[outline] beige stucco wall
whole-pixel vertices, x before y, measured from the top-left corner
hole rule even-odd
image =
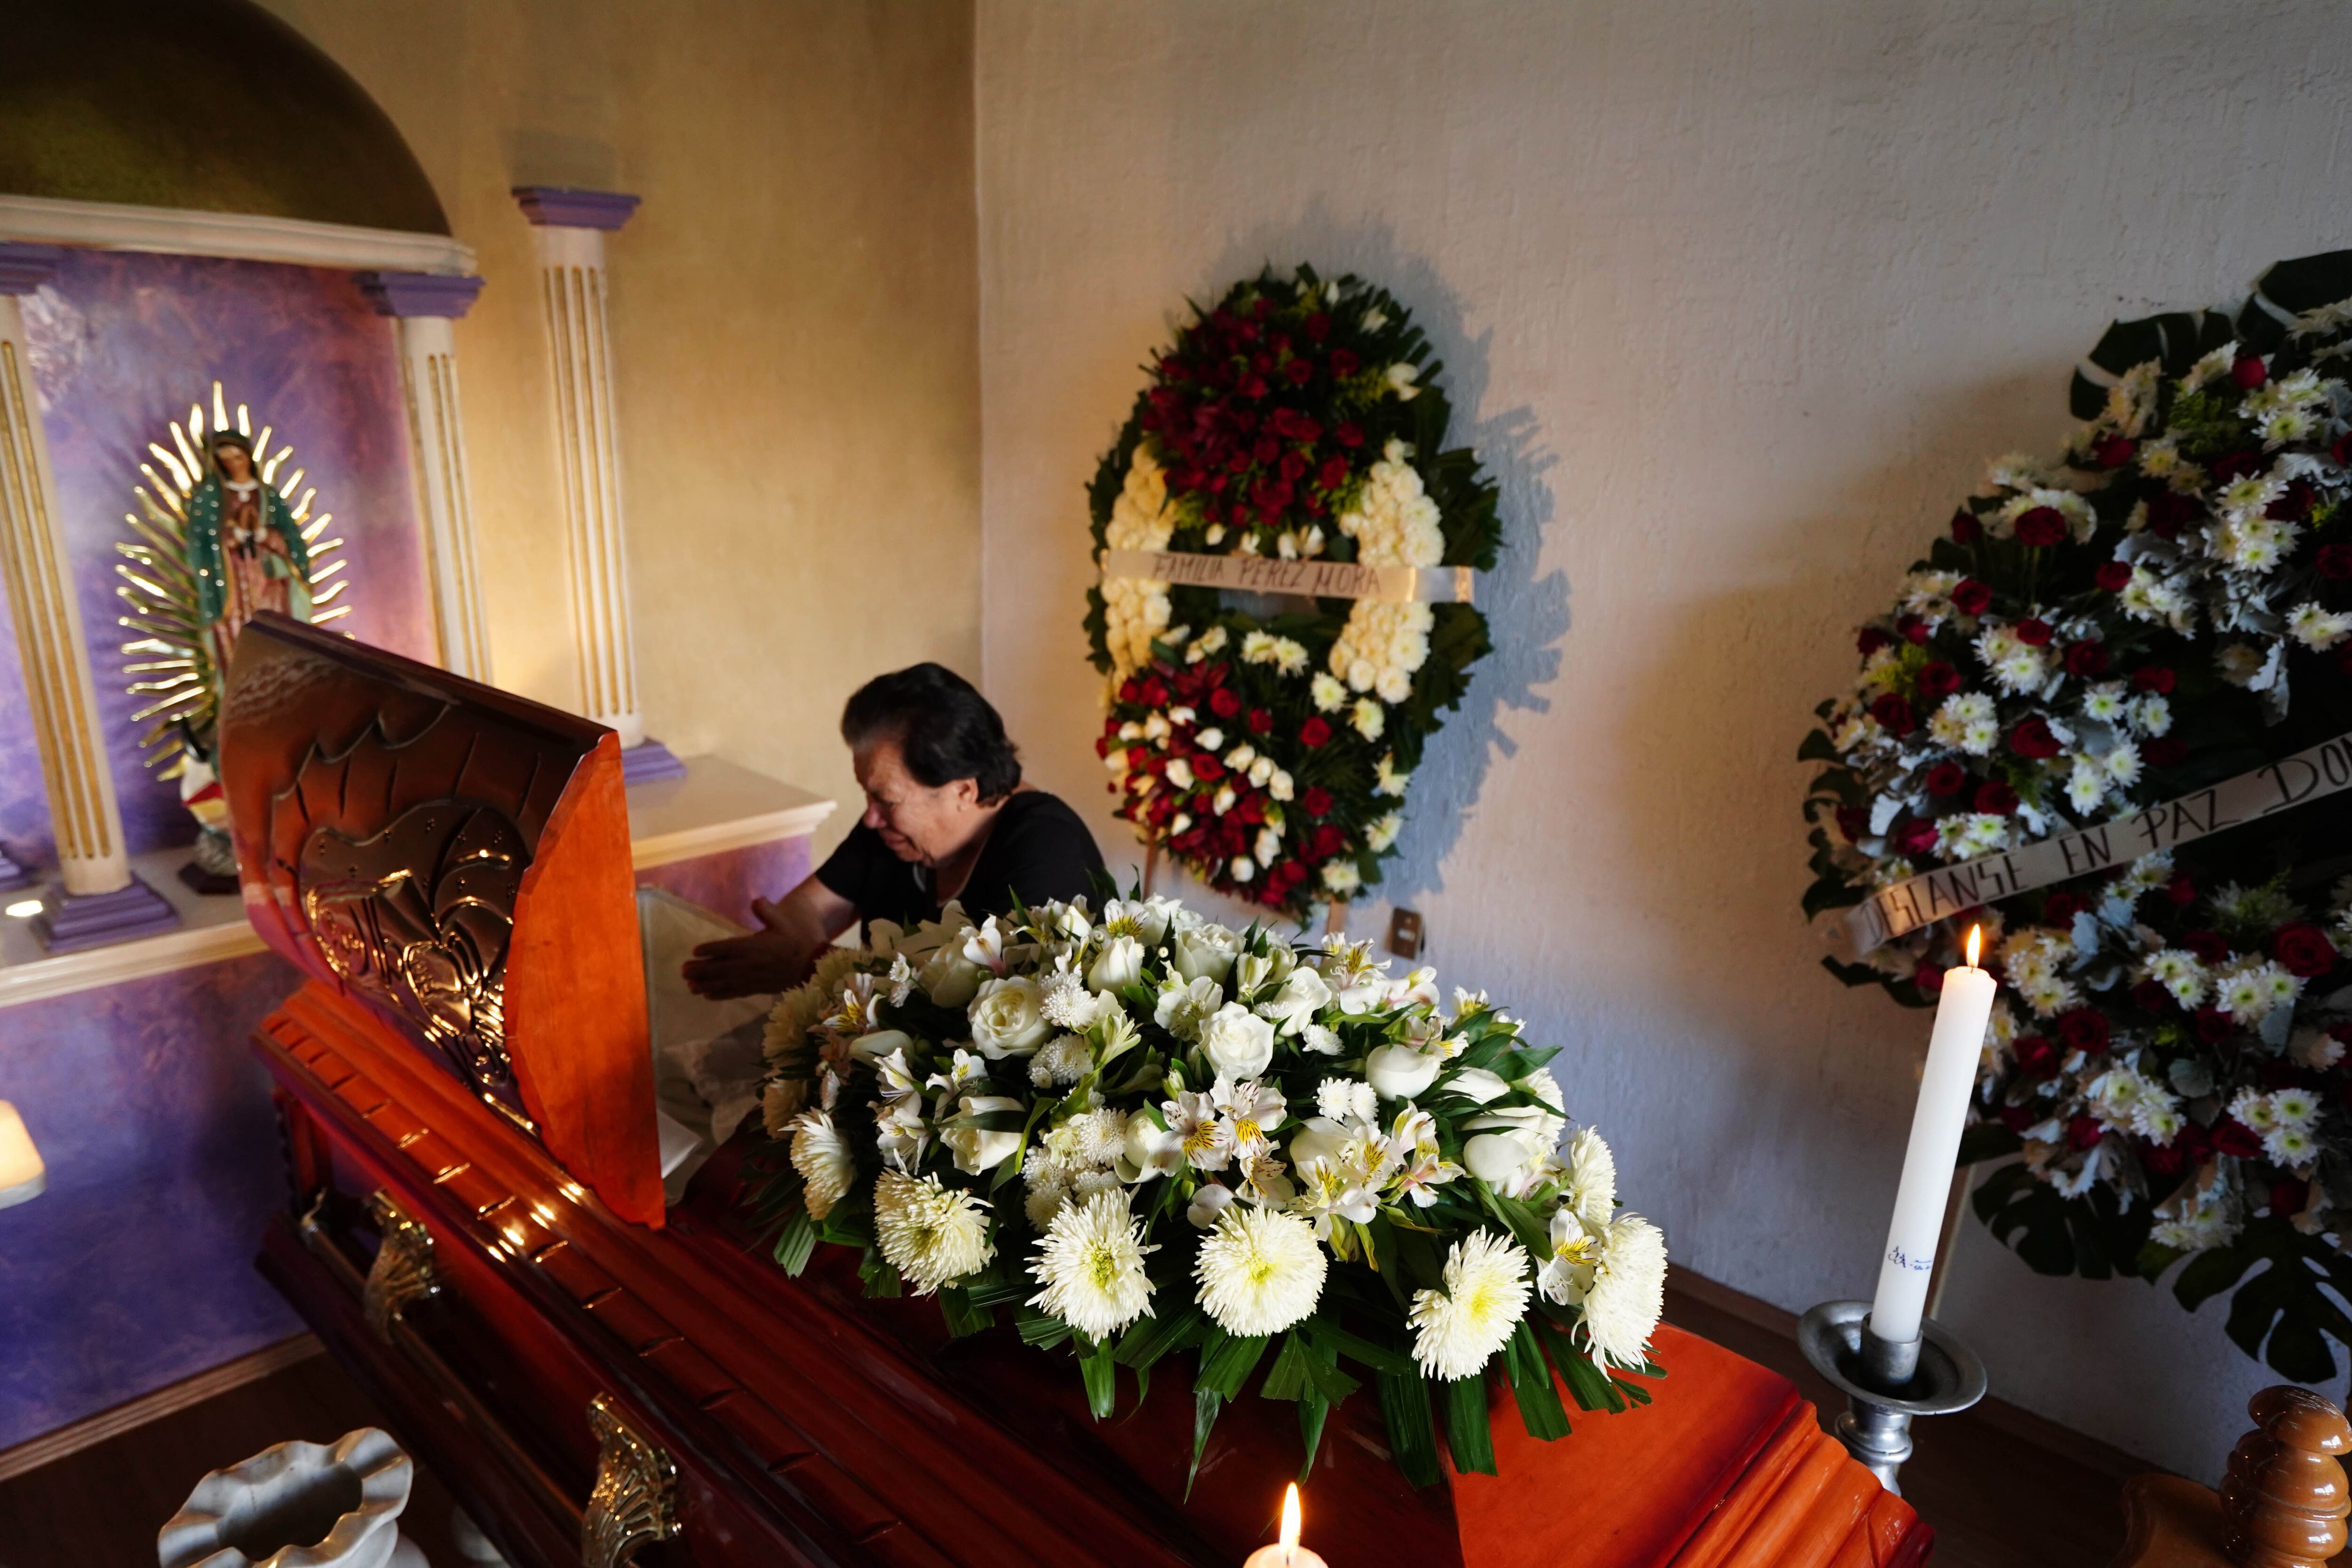
[[[614,365],[641,689],[649,731],[682,754],[712,751],[850,803],[856,789],[833,727],[843,698],[866,675],[929,658],[979,676],[977,281],[970,6],[949,0],[736,0],[657,8],[615,0],[267,0],[349,70],[390,114],[420,159],[488,286],[456,332],[497,682],[556,705],[577,706],[576,663],[568,626],[550,378],[530,232],[509,192],[521,183],[626,190],[645,204],[609,246]],[[820,846],[847,827],[838,813]]]

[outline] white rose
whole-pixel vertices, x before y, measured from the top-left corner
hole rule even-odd
[[[1042,990],[1035,981],[1024,977],[992,979],[980,987],[967,1012],[974,1044],[982,1055],[992,1060],[1034,1054],[1052,1032],[1052,1026],[1042,1014]]]
[[[1365,1078],[1382,1097],[1390,1099],[1411,1099],[1426,1090],[1434,1080],[1444,1059],[1436,1056],[1423,1053],[1409,1046],[1389,1045],[1375,1048],[1367,1058]]]
[[[1496,1131],[1477,1134],[1467,1141],[1463,1148],[1463,1163],[1473,1175],[1493,1186],[1505,1182],[1528,1163],[1532,1156],[1528,1145],[1517,1133]]]
[[[1010,1157],[1022,1146],[1022,1134],[1016,1131],[988,1131],[977,1128],[950,1126],[940,1132],[941,1142],[950,1150],[957,1169],[970,1175],[990,1170]],[[960,1100],[960,1115],[970,1116],[1003,1111],[1020,1112],[1024,1108],[1018,1100],[994,1096],[965,1096]]]
[[[1087,972],[1087,982],[1092,990],[1114,992],[1142,980],[1145,957],[1144,943],[1131,935],[1112,938],[1104,947]]]
[[[1270,1063],[1275,1037],[1274,1026],[1238,1003],[1227,1003],[1201,1025],[1200,1045],[1222,1075],[1236,1079],[1255,1077]]]
[[[1259,1005],[1259,1013],[1279,1025],[1282,1033],[1292,1036],[1315,1020],[1316,1015],[1332,1002],[1332,994],[1321,974],[1312,968],[1302,966],[1294,969],[1274,998]]]
[[[1236,933],[1221,926],[1202,922],[1176,931],[1171,937],[1171,964],[1188,982],[1206,977],[1222,984],[1233,966],[1241,943]]]
[[[983,972],[962,955],[961,943],[950,943],[936,950],[917,977],[918,984],[933,1002],[943,1007],[961,1007],[970,1003],[978,989]]]

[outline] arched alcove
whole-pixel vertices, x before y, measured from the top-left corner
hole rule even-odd
[[[351,76],[289,26],[248,0],[77,0],[15,6],[0,63],[0,194],[254,215],[436,235],[450,232],[438,196],[392,121]]]

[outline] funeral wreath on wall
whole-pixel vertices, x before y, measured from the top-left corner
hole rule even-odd
[[[2329,1340],[2352,1345],[2352,1263],[2341,1251],[2352,1224],[2352,815],[2339,793],[2352,783],[2352,251],[2278,263],[2241,310],[2172,313],[2112,325],[2073,380],[2078,430],[2057,458],[2002,458],[1906,578],[1891,610],[1861,628],[1857,680],[1822,706],[1799,755],[1823,764],[1806,801],[1814,873],[1805,912],[1834,911],[1832,973],[1916,1006],[1931,1002],[1970,924],[1982,924],[2003,993],[1993,1016],[1964,1161],[2021,1153],[1978,1186],[1976,1211],[2038,1271],[2171,1281],[2183,1306],[2233,1291],[2226,1329],[2238,1345],[2289,1376],[2314,1383],[2336,1374]]]
[[[955,905],[912,931],[875,921],[867,950],[829,950],[808,984],[779,1000],[766,1030],[765,1174],[751,1189],[786,1271],[801,1274],[823,1242],[855,1249],[868,1295],[934,1297],[951,1333],[975,1333],[1003,1316],[1029,1345],[1070,1351],[1096,1417],[1113,1415],[1125,1373],[1139,1405],[1157,1367],[1190,1363],[1195,1468],[1222,1406],[1247,1391],[1295,1405],[1308,1468],[1330,1411],[1371,1382],[1397,1467],[1416,1485],[1439,1480],[1439,1430],[1456,1469],[1494,1471],[1488,1388],[1508,1387],[1528,1432],[1546,1440],[1569,1434],[1565,1402],[1613,1412],[1644,1402],[1667,1257],[1657,1227],[1618,1208],[1613,1155],[1590,1127],[1569,1140],[1560,1090],[1516,1021],[1478,994],[1441,995],[1431,970],[1393,976],[1363,942],[1297,947],[1258,925],[1236,933],[1162,898],[1044,906],[971,925]]]
[[[1489,643],[1486,621],[1470,602],[1471,570],[1493,567],[1497,543],[1496,490],[1468,449],[1445,447],[1450,412],[1423,333],[1391,295],[1349,276],[1327,282],[1304,265],[1286,279],[1269,272],[1233,286],[1155,358],[1129,419],[1090,486],[1093,539],[1100,576],[1086,621],[1094,662],[1108,679],[1108,711],[1099,745],[1122,816],[1208,886],[1302,921],[1317,900],[1347,899],[1376,882],[1399,835],[1407,782]]]

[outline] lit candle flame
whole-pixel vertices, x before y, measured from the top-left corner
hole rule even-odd
[[[1279,1543],[1286,1555],[1286,1561],[1298,1544],[1301,1530],[1301,1512],[1298,1486],[1293,1481],[1287,1484],[1282,1512]]]
[[[1981,942],[1981,927],[1972,925],[1968,938],[1967,948],[1969,967],[1973,968],[1978,967],[1979,952]]]

